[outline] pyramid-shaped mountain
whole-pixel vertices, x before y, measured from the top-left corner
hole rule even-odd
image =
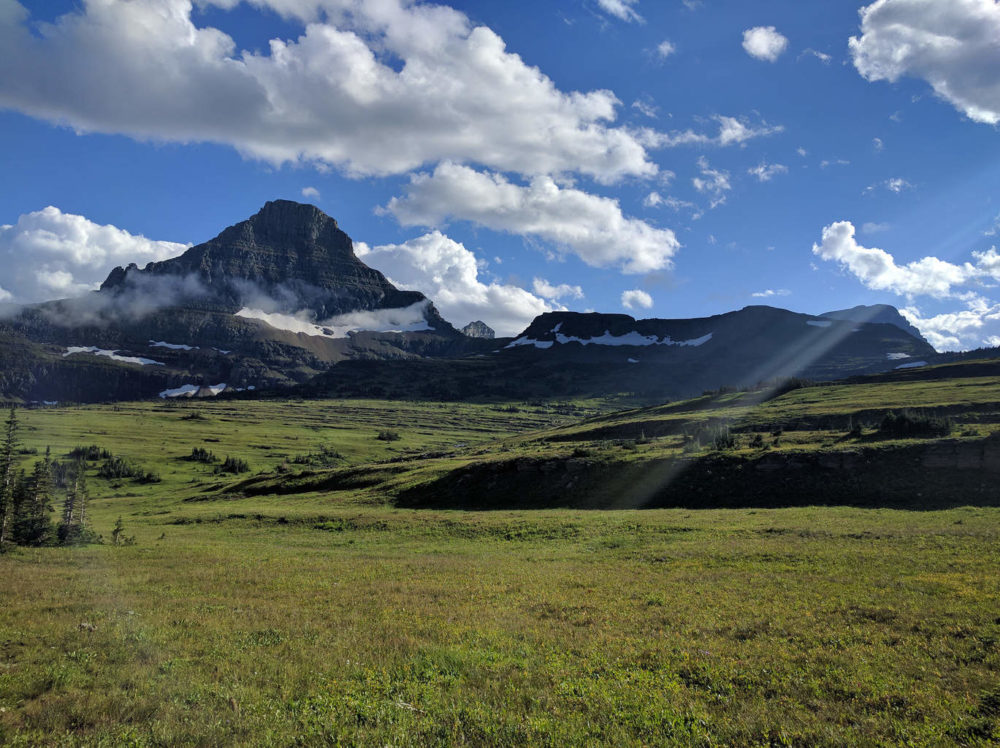
[[[315,206],[284,200],[267,202],[257,214],[226,229],[209,241],[191,248],[179,257],[149,264],[142,270],[135,265],[115,268],[101,286],[102,293],[121,293],[157,278],[181,278],[199,281],[205,292],[200,299],[193,293],[187,304],[206,305],[232,313],[247,305],[258,305],[264,298],[285,312],[309,311],[319,320],[355,312],[409,307],[428,300],[421,292],[398,290],[378,271],[367,266],[355,256],[351,238],[337,226],[337,222]],[[428,321],[438,330],[451,327],[428,305]]]

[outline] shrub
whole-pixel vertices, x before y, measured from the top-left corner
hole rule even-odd
[[[161,480],[157,474],[147,471],[122,457],[116,456],[110,456],[101,466],[98,470],[98,476],[111,480],[116,479],[131,478],[141,483],[155,483]]]
[[[884,438],[940,437],[949,435],[953,429],[953,421],[947,417],[941,417],[905,410],[899,413],[889,412],[883,419],[878,428],[878,435]]]
[[[96,461],[102,459],[109,459],[113,456],[109,450],[96,445],[81,445],[73,448],[69,453],[69,457],[75,460],[81,459],[89,461]]]
[[[321,467],[329,467],[336,464],[345,457],[338,451],[323,445],[318,453],[310,453],[303,455],[297,455],[291,458],[291,463],[298,465],[307,465]]]
[[[115,524],[111,534],[113,545],[117,546],[124,545],[135,545],[135,536],[124,536],[124,525],[121,517],[119,516]]]
[[[383,430],[378,433],[376,437],[379,440],[389,442],[397,441],[402,438],[398,432],[390,430]]]
[[[84,525],[61,523],[57,529],[57,541],[59,545],[75,545],[98,544],[102,542],[102,538],[88,527]]]
[[[731,432],[728,426],[716,428],[711,438],[711,443],[715,449],[721,451],[735,448],[737,443],[736,437]]]
[[[189,456],[184,459],[195,462],[210,464],[218,461],[218,458],[210,451],[202,447],[194,447]]]
[[[249,472],[250,468],[249,464],[244,460],[240,458],[235,458],[227,456],[220,467],[217,468],[217,472],[230,473],[237,474]]]

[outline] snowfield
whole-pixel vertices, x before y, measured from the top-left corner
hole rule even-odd
[[[559,332],[562,322],[551,331],[556,336],[556,341],[541,341],[525,337],[519,338],[508,344],[506,348],[529,345],[542,349],[551,348],[554,343],[565,344],[576,342],[584,346],[591,345],[641,347],[656,345],[687,347],[695,347],[700,346],[712,339],[713,333],[694,339],[682,341],[674,341],[668,336],[661,338],[654,336],[644,336],[635,331],[619,336],[614,336],[607,330],[600,336],[589,338],[581,338],[565,335]]]
[[[915,368],[924,366],[928,365],[926,361],[917,361],[915,362],[907,363],[896,366],[895,369],[902,369]]]
[[[261,309],[245,307],[236,312],[235,316],[261,321],[276,329],[318,337],[334,339],[346,339],[353,333],[362,331],[399,333],[429,331],[433,330],[424,317],[429,301],[421,301],[407,307],[378,310],[354,312],[319,321],[307,309],[294,313],[268,312]]]
[[[165,363],[142,357],[120,356],[116,350],[101,349],[91,346],[89,347],[68,347],[63,357],[82,353],[86,353],[106,357],[121,362],[142,365],[165,365]]]
[[[156,341],[150,340],[149,342],[151,347],[160,347],[175,350],[191,351],[200,349],[196,346],[191,346],[184,344],[176,344],[163,341]]]
[[[159,398],[172,398],[185,397],[190,398],[195,396],[200,390],[204,389],[214,396],[224,391],[227,387],[226,382],[214,385],[207,385],[203,386],[191,384],[186,384],[179,387],[165,390],[159,393]]]

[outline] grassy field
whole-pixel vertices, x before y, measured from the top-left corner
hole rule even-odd
[[[596,430],[684,416],[692,424],[713,417],[747,429],[733,453],[749,453],[754,425],[885,407],[964,407],[957,440],[980,440],[994,430],[992,387],[958,380],[948,386],[863,384],[857,391],[809,388],[757,405],[742,393],[617,415],[602,415],[599,403],[500,406],[352,401],[145,403],[22,411],[24,447],[63,455],[78,444],[97,444],[160,474],[160,484],[91,479],[93,528],[106,537],[119,515],[136,545],[14,549],[0,559],[0,744],[11,745],[801,745],[995,745],[1000,737],[1000,511],[979,501],[938,512],[824,507],[617,511],[543,510],[480,512],[402,509],[393,492],[471,464],[579,456],[625,465],[697,449],[670,435],[634,444],[611,443]],[[843,433],[803,427],[786,431],[771,453],[853,449]],[[196,445],[249,461],[253,472],[235,478],[183,459]],[[399,433],[395,442],[375,438],[384,430]]]

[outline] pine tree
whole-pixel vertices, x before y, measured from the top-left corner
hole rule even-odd
[[[5,427],[5,433],[3,445],[0,449],[0,548],[9,540],[10,528],[14,511],[17,476],[16,463],[17,435],[18,427],[16,411],[12,405]]]
[[[62,519],[57,529],[58,539],[61,544],[70,544],[87,541],[91,534],[87,532],[85,524],[86,518],[87,501],[89,497],[86,482],[86,461],[82,458],[77,460],[71,471],[62,510]]]
[[[86,473],[87,463],[83,458],[77,461],[75,482],[76,486],[76,500],[79,514],[78,525],[83,529],[86,525],[86,514],[89,496],[86,480]]]
[[[31,474],[25,484],[25,497],[15,516],[14,525],[14,539],[17,544],[36,546],[44,545],[51,541],[53,530],[50,514],[52,509],[53,489],[52,467],[50,450],[46,449],[45,459],[36,462]]]

